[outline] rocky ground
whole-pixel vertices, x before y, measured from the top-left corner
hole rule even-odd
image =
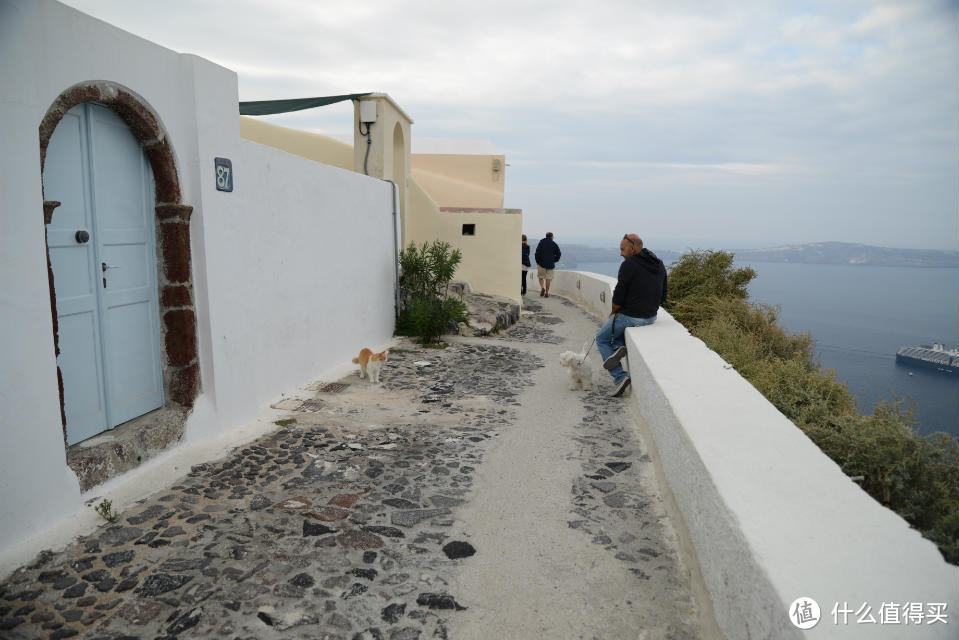
[[[376,387],[354,376],[311,385],[275,406],[289,413],[275,431],[219,460],[195,466],[191,472],[65,549],[44,553],[0,583],[0,638],[268,638],[391,639],[489,637],[489,617],[512,626],[495,637],[699,638],[696,610],[651,478],[649,459],[631,427],[627,402],[607,398],[610,382],[592,353],[598,388],[591,392],[566,392],[556,359],[561,349],[578,347],[584,330],[595,331],[597,323],[563,298],[528,301],[519,324],[487,338],[454,338],[447,349],[427,349],[405,342],[393,350]],[[506,457],[524,438],[522,427],[536,421],[527,414],[530,395],[547,378],[565,402],[576,404],[569,425],[555,431],[556,444],[532,443],[563,458],[554,479],[530,459],[530,487],[538,486],[557,506],[541,520],[523,505],[523,473],[499,489],[500,464],[524,472]],[[581,579],[582,611],[566,613],[593,618],[545,635],[550,623],[538,621],[528,627],[510,620],[511,610],[524,619],[559,618],[532,588],[524,598],[489,592],[508,582],[510,570],[522,570],[525,579],[556,582],[550,566],[559,555],[572,564],[583,558],[602,571],[565,576],[571,585]],[[496,518],[477,504],[499,491],[516,499],[510,516],[525,539],[542,528],[544,541],[535,554],[511,538],[509,521],[491,533],[482,529]],[[609,584],[616,596],[600,595],[594,582]],[[578,326],[576,340],[564,334],[564,323]],[[549,547],[553,535],[560,535],[562,548]],[[509,559],[519,549],[524,562]]]

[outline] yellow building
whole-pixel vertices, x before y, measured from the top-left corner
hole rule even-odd
[[[350,145],[320,134],[305,132],[267,123],[248,116],[241,116],[240,129],[242,137],[316,161],[391,181],[396,185],[399,221],[398,241],[403,247],[439,239],[462,251],[463,258],[455,279],[467,281],[478,292],[508,297],[519,302],[521,209],[503,209],[506,166],[505,156],[492,154],[411,154],[410,118],[388,95],[373,93],[354,99],[354,145]]]

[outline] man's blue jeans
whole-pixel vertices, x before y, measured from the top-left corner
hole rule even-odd
[[[596,335],[596,345],[604,361],[615,351],[620,347],[625,346],[625,328],[634,327],[652,324],[656,320],[656,316],[645,318],[632,317],[621,314],[612,314],[607,320]],[[609,371],[617,384],[628,375],[621,365],[618,365]]]

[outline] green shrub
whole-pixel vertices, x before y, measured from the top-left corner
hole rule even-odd
[[[95,507],[95,511],[102,517],[109,522],[113,523],[118,519],[119,515],[116,511],[113,510],[112,501],[108,499],[104,499]]]
[[[461,300],[454,298],[439,299],[439,298],[428,299],[420,297],[409,297],[406,302],[405,306],[398,319],[396,331],[399,335],[403,335],[420,337],[424,345],[436,341],[443,333],[447,332],[458,323],[466,319],[466,305]]]
[[[959,439],[942,433],[922,437],[914,431],[915,418],[902,401],[878,404],[868,417],[858,413],[856,399],[831,370],[822,370],[814,357],[814,342],[809,334],[792,335],[778,326],[778,308],[748,303],[747,285],[756,274],[751,268],[733,269],[733,253],[702,250],[684,255],[671,266],[669,285],[670,301],[668,308],[674,317],[727,361],[851,477],[862,477],[861,487],[877,500],[895,511],[938,546],[948,563],[959,564]]]
[[[445,242],[435,241],[418,246],[414,243],[400,253],[401,282],[407,296],[397,318],[396,329],[397,334],[419,337],[424,345],[433,342],[444,333],[454,328],[457,323],[466,319],[466,304],[459,299],[449,297],[449,285],[462,258],[461,252]]]
[[[751,267],[732,269],[734,254],[728,252],[708,250],[704,251],[690,251],[670,266],[669,295],[672,302],[688,299],[703,299],[711,297],[744,299],[748,298],[747,285],[757,275]]]

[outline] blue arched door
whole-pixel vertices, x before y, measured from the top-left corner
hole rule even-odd
[[[68,444],[74,444],[163,405],[158,307],[152,175],[142,147],[124,122],[113,111],[91,102],[72,107],[54,131],[47,149],[43,178],[45,199],[60,201],[48,229],[48,247],[53,272],[59,330],[58,365],[62,371]]]

